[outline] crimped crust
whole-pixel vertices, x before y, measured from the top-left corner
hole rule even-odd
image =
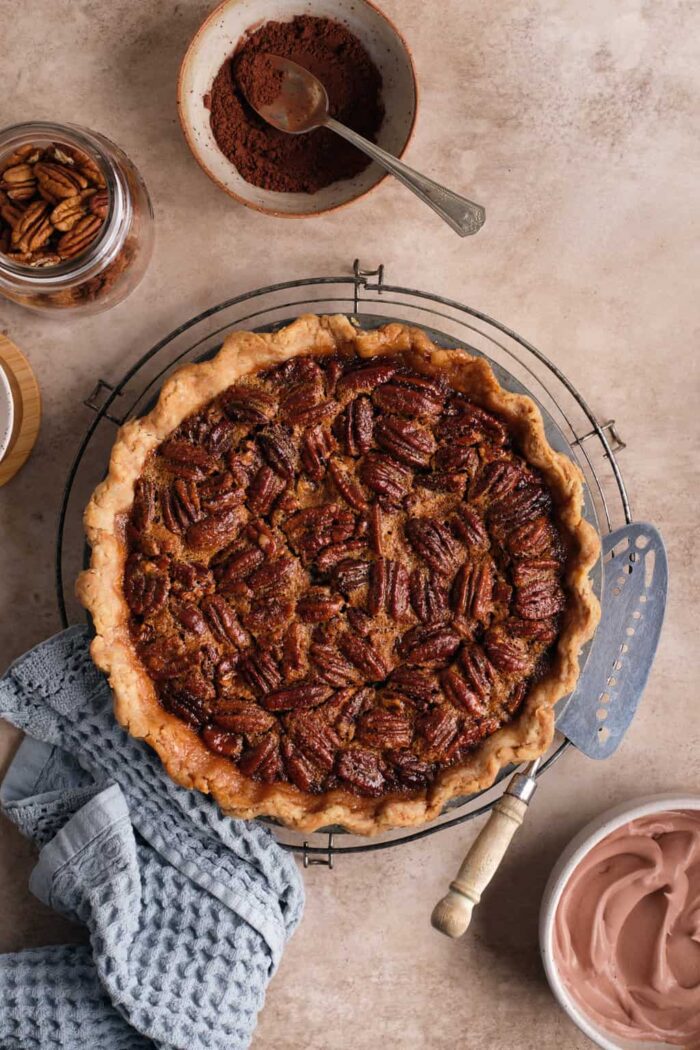
[[[157,405],[149,414],[122,426],[112,451],[108,476],[96,489],[83,517],[92,552],[91,567],[79,576],[77,595],[92,615],[96,633],[90,649],[95,663],[107,673],[114,693],[116,718],[133,736],[145,739],[158,753],[172,779],[184,786],[210,793],[228,815],[245,818],[268,815],[293,828],[308,831],[339,824],[355,834],[369,835],[394,827],[418,825],[435,818],[449,800],[490,786],[502,766],[540,756],[552,742],[555,702],[573,690],[579,674],[579,650],[595,631],[600,610],[587,575],[599,556],[600,546],[596,532],[582,517],[582,477],[576,465],[548,445],[539,409],[530,398],[503,390],[485,359],[436,347],[420,329],[396,323],[367,333],[355,328],[345,316],[303,316],[275,334],[233,332],[213,360],[181,368],[164,383]],[[496,413],[505,422],[526,461],[541,471],[554,500],[554,516],[569,550],[563,581],[568,597],[553,659],[544,677],[532,686],[516,718],[489,736],[460,764],[442,770],[433,784],[416,797],[361,797],[339,788],[315,796],[286,783],[261,784],[243,775],[230,761],[211,752],[192,728],[161,706],[152,682],[137,657],[129,632],[130,611],[122,590],[126,551],[122,530],[134,498],[134,486],[150,453],[186,418],[244,375],[303,354],[328,355],[339,351],[353,351],[363,358],[404,352],[415,370],[443,376],[478,406]]]

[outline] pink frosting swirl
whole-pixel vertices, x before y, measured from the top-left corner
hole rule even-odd
[[[629,1039],[664,1042],[694,1050],[700,1049],[700,811],[671,811],[639,818],[613,832],[591,849],[575,870],[564,889],[554,918],[554,961],[568,991],[585,1015],[606,1032]]]

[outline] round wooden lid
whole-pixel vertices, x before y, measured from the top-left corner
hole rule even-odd
[[[0,487],[10,481],[26,462],[34,446],[39,432],[41,415],[41,403],[39,386],[29,363],[24,355],[8,337],[0,333],[0,362],[9,380],[15,403],[15,417],[12,436],[6,454],[0,462]]]

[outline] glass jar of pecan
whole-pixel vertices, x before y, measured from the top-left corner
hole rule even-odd
[[[0,294],[31,309],[83,315],[104,310],[123,300],[137,286],[149,262],[153,244],[153,214],[149,195],[138,171],[122,150],[103,135],[75,125],[33,122],[0,129]]]

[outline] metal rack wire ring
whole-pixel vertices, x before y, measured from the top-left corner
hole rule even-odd
[[[574,385],[550,359],[511,329],[479,311],[444,296],[387,283],[383,264],[364,269],[356,259],[349,275],[322,276],[284,282],[250,291],[222,302],[185,321],[146,352],[114,383],[101,378],[83,404],[93,413],[68,474],[59,514],[55,560],[57,605],[64,626],[82,614],[71,595],[73,583],[87,556],[81,528],[82,509],[106,468],[116,426],[149,410],[165,377],[183,363],[212,357],[229,331],[239,328],[270,330],[285,324],[302,312],[343,312],[365,327],[398,320],[423,327],[439,343],[487,356],[504,386],[528,392],[540,404],[550,440],[580,465],[586,481],[586,515],[605,532],[631,520],[630,504],[615,452],[625,447],[612,420],[601,423]],[[399,829],[377,839],[357,841],[334,828],[305,837],[286,829],[274,828],[281,845],[300,853],[305,864],[323,864],[332,868],[334,855],[372,852],[419,840],[442,829],[452,828],[489,810],[500,796],[505,770],[497,783],[485,791],[450,806],[438,820],[406,835]],[[568,744],[560,740],[540,767],[540,776],[562,755]],[[340,834],[345,844],[336,844]]]

